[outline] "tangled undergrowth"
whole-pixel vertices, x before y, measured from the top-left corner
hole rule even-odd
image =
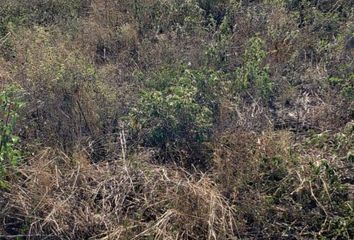
[[[214,239],[354,239],[354,232],[354,0],[342,0],[168,0],[0,0],[0,239]]]
[[[118,159],[93,165],[85,151],[78,152],[72,158],[60,151],[47,148],[29,158],[9,176],[13,185],[1,195],[3,231],[16,236],[37,237],[55,239],[234,239],[250,237],[256,239],[281,238],[320,238],[324,236],[336,239],[350,238],[353,234],[353,202],[352,173],[349,160],[353,157],[352,153],[345,154],[353,144],[354,123],[350,123],[342,131],[332,136],[315,135],[305,139],[302,145],[293,146],[293,134],[286,132],[273,133],[269,132],[259,136],[245,132],[224,134],[218,138],[214,158],[213,170],[206,173],[192,174],[180,167],[151,165],[152,152],[143,152],[126,156],[124,148]],[[323,148],[330,148],[336,154],[323,155]]]

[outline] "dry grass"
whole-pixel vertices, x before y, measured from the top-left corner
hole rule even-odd
[[[172,169],[165,167],[152,165],[143,160],[148,157],[141,155],[132,157],[127,163],[121,160],[109,163],[105,162],[97,165],[91,164],[84,154],[77,154],[74,162],[63,153],[48,148],[42,151],[32,158],[28,159],[27,163],[18,169],[21,180],[14,183],[9,191],[3,194],[2,201],[7,202],[3,210],[6,214],[2,220],[3,226],[7,233],[16,232],[22,232],[27,236],[40,235],[52,238],[69,239],[205,239],[232,239],[235,233],[235,224],[232,210],[211,180],[205,175],[196,178],[179,169]]]
[[[347,184],[352,177],[351,171],[352,165],[345,159],[352,142],[351,122],[342,131],[336,135],[318,134],[300,141],[295,139],[295,135],[288,131],[269,131],[257,134],[241,130],[221,133],[214,141],[214,177],[218,187],[229,200],[235,211],[235,218],[243,220],[237,223],[241,233],[240,238],[263,239],[286,239],[319,238],[326,236],[337,239],[350,239],[349,235],[353,234],[353,223],[351,219],[353,215],[353,208],[351,191],[353,185]],[[337,231],[332,230],[337,227]],[[263,229],[261,233],[258,229]]]

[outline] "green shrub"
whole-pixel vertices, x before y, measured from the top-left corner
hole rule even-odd
[[[0,92],[0,187],[5,187],[4,179],[6,172],[7,166],[15,166],[20,158],[20,151],[16,149],[16,144],[18,143],[19,139],[14,133],[15,124],[18,117],[18,110],[24,105],[16,96],[16,87],[11,86],[6,88]]]
[[[268,97],[272,90],[272,83],[270,79],[268,66],[262,66],[267,54],[266,51],[262,49],[264,44],[263,40],[258,37],[254,37],[249,40],[248,45],[244,53],[243,58],[243,62],[242,66],[236,69],[236,78],[234,82],[234,86],[236,90],[241,92],[246,91],[251,91],[250,93],[257,97]]]
[[[343,74],[340,74],[340,76],[333,76],[328,79],[329,84],[334,88],[338,90],[339,92],[344,98],[349,100],[353,100],[354,96],[354,73],[349,70],[346,70],[347,72]]]
[[[145,145],[152,147],[156,147],[164,151],[168,150],[171,152],[180,153],[186,151],[194,156],[199,153],[202,146],[209,138],[211,133],[215,115],[214,114],[217,109],[218,103],[218,96],[214,95],[222,93],[217,89],[220,84],[221,73],[205,70],[184,70],[180,71],[165,69],[155,76],[154,80],[149,81],[147,89],[142,94],[136,108],[132,109],[129,115],[129,121],[132,128],[139,131]]]

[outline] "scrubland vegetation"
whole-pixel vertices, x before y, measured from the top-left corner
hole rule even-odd
[[[354,0],[82,0],[0,0],[0,239],[280,239],[354,239]]]

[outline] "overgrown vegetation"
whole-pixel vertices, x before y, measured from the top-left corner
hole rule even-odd
[[[23,105],[16,95],[17,90],[15,86],[9,86],[0,93],[0,131],[0,187],[5,187],[6,185],[5,181],[6,173],[6,169],[9,167],[15,167],[17,164],[20,157],[20,151],[16,147],[17,142],[18,144],[19,139],[14,133],[19,110]]]
[[[354,29],[354,1],[275,0],[253,1],[227,0],[173,0],[169,1],[137,0],[126,1],[120,0],[0,0],[0,221],[0,239],[36,239],[40,238],[61,239],[353,239],[354,235]]]

